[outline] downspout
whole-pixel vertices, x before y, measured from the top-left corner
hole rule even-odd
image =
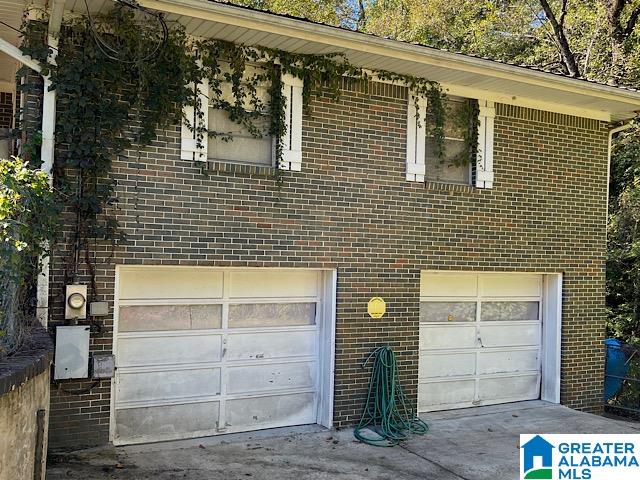
[[[43,93],[41,133],[42,137],[41,152],[41,170],[49,176],[49,182],[53,185],[53,171],[55,144],[56,104],[56,90],[50,90],[51,82],[49,75],[43,75]],[[50,257],[45,255],[42,259],[42,272],[38,275],[36,315],[41,324],[46,327],[48,323],[49,309],[49,299]],[[57,54],[58,40],[64,9],[64,0],[52,0],[47,34],[47,43],[50,48],[49,61],[53,63]]]

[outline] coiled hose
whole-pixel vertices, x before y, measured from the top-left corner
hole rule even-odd
[[[426,423],[419,419],[402,389],[398,379],[397,361],[394,351],[388,346],[377,347],[364,362],[365,366],[373,356],[374,360],[366,403],[358,425],[354,431],[355,438],[364,443],[371,445],[388,447],[396,445],[400,442],[407,439],[410,433],[422,435],[428,432],[428,427]],[[367,430],[372,433],[365,436],[363,430]]]

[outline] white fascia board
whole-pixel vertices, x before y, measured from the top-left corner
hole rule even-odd
[[[0,51],[6,54],[39,73],[41,70],[40,64],[29,56],[23,54],[21,50],[16,46],[4,39],[0,37]]]
[[[480,74],[487,76],[589,96],[600,99],[636,103],[640,108],[640,93],[611,86],[598,84],[470,56],[448,52],[429,47],[392,40],[330,26],[317,24],[226,4],[206,2],[199,0],[140,0],[138,4],[151,9],[213,21],[311,41],[346,49],[352,49],[402,60]]]

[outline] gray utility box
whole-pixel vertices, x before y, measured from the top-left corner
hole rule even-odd
[[[114,355],[110,354],[92,354],[92,362],[91,375],[93,379],[113,378],[115,371],[115,359]]]
[[[87,378],[89,365],[89,343],[90,327],[87,325],[79,326],[60,326],[56,327],[56,337],[55,360],[54,379]]]

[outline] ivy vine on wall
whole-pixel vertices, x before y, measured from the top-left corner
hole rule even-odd
[[[113,159],[127,149],[141,149],[150,144],[161,130],[185,120],[201,142],[207,135],[232,142],[232,134],[210,130],[199,122],[183,118],[183,105],[192,105],[202,118],[202,110],[211,106],[226,111],[232,121],[243,126],[254,136],[269,135],[278,140],[286,133],[285,108],[281,78],[284,73],[303,79],[303,104],[308,113],[313,91],[325,90],[338,99],[343,77],[383,80],[405,85],[418,97],[428,98],[427,124],[428,134],[433,137],[440,156],[444,157],[445,96],[439,84],[426,79],[384,71],[367,72],[349,63],[342,54],[307,55],[260,47],[239,45],[216,39],[195,40],[188,37],[180,25],[167,26],[160,14],[142,10],[145,15],[128,5],[119,4],[108,13],[94,17],[82,17],[65,21],[62,27],[55,62],[50,60],[50,50],[46,45],[46,22],[32,21],[25,25],[24,52],[39,60],[50,75],[58,100],[56,134],[57,152],[54,177],[63,201],[77,217],[72,260],[77,274],[78,254],[83,250],[88,264],[89,239],[119,241],[123,238],[114,215],[107,214],[116,202],[114,182],[110,175]],[[204,78],[208,79],[210,94],[206,106],[192,86]],[[256,120],[265,114],[271,118],[265,132]],[[469,162],[477,139],[472,133],[469,139]],[[276,140],[276,167],[282,159],[282,149]],[[282,184],[281,169],[274,168],[277,186]],[[264,85],[268,90],[267,102],[260,96],[259,90]],[[232,98],[223,93],[225,83],[231,86]]]

